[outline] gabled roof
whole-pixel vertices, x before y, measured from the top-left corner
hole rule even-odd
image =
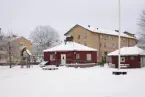
[[[124,47],[120,49],[120,55],[125,55],[123,56],[132,55],[145,55],[145,50],[142,49],[136,46],[132,46],[134,47]],[[116,50],[108,54],[108,56],[118,56],[119,52],[119,50]]]
[[[71,28],[68,32],[63,35],[65,35],[69,34],[71,31],[72,30],[77,27],[79,26],[82,27],[87,30],[93,32],[103,34],[113,35],[118,36],[118,32],[114,30],[110,30],[101,28],[96,28],[89,26],[84,26],[76,24],[73,28]],[[133,38],[135,39],[135,37],[132,37],[126,34],[122,33],[121,34],[122,37]]]
[[[60,51],[97,51],[97,50],[83,45],[79,44],[75,42],[65,42],[67,43],[62,43],[58,45],[48,49],[44,50],[43,51],[43,52],[47,52]]]
[[[17,37],[12,37],[11,40],[14,41],[22,38],[23,39],[27,41],[30,41],[28,42],[32,45],[31,41],[26,38],[22,36],[15,36]]]

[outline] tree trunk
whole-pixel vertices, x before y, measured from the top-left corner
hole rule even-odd
[[[10,68],[12,68],[12,64],[11,51],[11,46],[10,42],[8,42],[9,50],[9,62]]]

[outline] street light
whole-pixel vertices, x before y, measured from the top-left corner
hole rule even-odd
[[[117,33],[119,33],[118,40],[118,48],[119,52],[118,57],[118,69],[120,69],[120,0],[118,0],[118,28],[119,32]]]
[[[120,69],[120,54],[121,56],[120,50],[120,46],[121,42],[120,39],[121,41],[120,36],[120,31],[121,33],[120,29],[121,31],[120,26],[120,4],[121,6],[120,0],[118,0],[118,31],[119,29],[118,34],[119,32],[118,39],[118,69]],[[114,71],[113,74],[118,75],[122,74],[125,75],[128,73],[124,71]]]

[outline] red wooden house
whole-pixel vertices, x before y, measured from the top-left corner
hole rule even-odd
[[[44,61],[48,61],[48,63],[46,64],[51,65],[67,65],[65,64],[69,65],[67,64],[71,65],[75,64],[76,66],[76,64],[80,65],[84,64],[84,65],[88,64],[89,65],[93,65],[90,63],[97,63],[97,50],[83,45],[73,42],[66,42],[62,43],[54,47],[47,49],[43,51],[44,53]]]
[[[136,46],[132,46],[134,47],[124,47],[120,49],[120,57],[121,55],[120,60],[121,61],[120,63],[121,65],[125,64],[123,65],[128,65],[130,69],[131,68],[140,68],[145,66],[145,50],[142,49]],[[110,63],[114,64],[117,69],[118,67],[118,58],[119,50],[117,50],[108,54]]]

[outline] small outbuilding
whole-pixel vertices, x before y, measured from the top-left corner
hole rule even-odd
[[[82,64],[86,66],[88,63],[88,65],[92,65],[93,63],[97,63],[97,50],[83,45],[70,41],[66,42],[64,42],[58,45],[51,48],[49,48],[43,51],[44,53],[44,61],[48,61],[47,65],[67,65],[65,64],[74,65],[72,64],[82,65]]]
[[[134,47],[124,47],[120,49],[120,57],[121,55],[120,60],[121,61],[120,63],[121,65],[125,64],[124,65],[128,66],[128,68],[140,68],[145,66],[145,50],[142,49],[136,46],[132,46]],[[118,67],[118,58],[119,50],[115,50],[117,51],[114,51],[108,54],[109,59],[109,63],[110,63],[114,64],[117,69]]]

